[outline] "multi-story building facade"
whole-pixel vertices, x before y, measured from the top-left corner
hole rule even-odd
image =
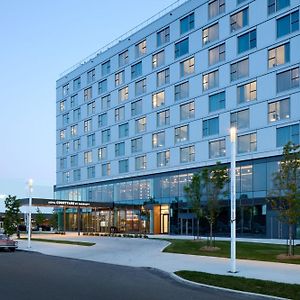
[[[153,198],[157,204],[150,207],[150,231],[157,233],[164,232],[191,233],[193,218],[186,205],[183,188],[190,180],[193,173],[203,167],[213,165],[218,161],[230,163],[230,146],[229,127],[237,127],[237,184],[238,228],[242,232],[261,233],[271,237],[282,236],[282,227],[267,204],[266,197],[272,186],[272,174],[277,170],[283,146],[289,141],[299,144],[300,97],[299,78],[300,55],[299,16],[300,0],[189,0],[106,50],[98,53],[57,80],[57,183],[55,189],[57,199],[112,203],[124,206],[114,211],[115,217],[104,215],[103,220],[112,219],[115,226],[120,227],[121,221],[134,230],[134,220],[144,220],[137,206]],[[229,215],[225,200],[224,209],[220,216],[219,230],[228,230]]]

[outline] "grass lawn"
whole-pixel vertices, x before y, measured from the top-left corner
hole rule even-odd
[[[215,286],[227,288],[237,290],[269,295],[291,299],[300,299],[300,285],[294,284],[288,284],[254,279],[250,279],[242,277],[238,277],[223,275],[215,275],[201,272],[187,271],[179,271],[174,273],[185,279],[199,283]]]
[[[290,263],[295,264],[300,264],[300,259],[290,259],[280,260],[276,258],[277,255],[286,253],[287,249],[285,245],[268,244],[258,243],[237,242],[236,248],[237,250],[237,258],[242,259],[256,260],[276,262]],[[221,248],[218,251],[210,252],[200,249],[207,244],[204,240],[197,241],[191,240],[167,240],[172,243],[164,249],[164,252],[187,254],[196,255],[209,256],[230,258],[230,241],[216,241],[215,246]],[[295,246],[295,254],[300,256],[300,246]]]
[[[50,239],[36,238],[31,238],[32,241],[45,242],[53,243],[64,244],[76,245],[83,246],[91,246],[95,245],[95,243],[87,242],[77,241],[59,240]],[[22,240],[27,240],[27,238],[19,238]]]

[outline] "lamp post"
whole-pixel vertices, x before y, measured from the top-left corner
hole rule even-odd
[[[29,202],[28,211],[29,209],[28,216],[28,221],[27,219],[28,225],[28,248],[31,248],[31,217],[32,201],[32,196],[33,184],[33,180],[31,179],[28,180],[29,197]]]
[[[237,131],[236,127],[231,127],[230,130],[231,152],[231,177],[230,175],[231,181],[231,216],[230,220],[231,226],[231,261],[230,272],[232,273],[236,273],[236,219],[236,145]]]

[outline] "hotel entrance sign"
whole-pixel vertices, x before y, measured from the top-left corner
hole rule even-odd
[[[82,206],[86,207],[91,206],[90,202],[84,202],[70,201],[54,200],[50,200],[46,203],[49,205],[66,206],[79,206],[83,207]]]

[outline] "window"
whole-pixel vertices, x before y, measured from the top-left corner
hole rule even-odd
[[[256,47],[256,29],[253,30],[242,35],[238,37],[238,53],[241,53],[247,51]]]
[[[81,111],[80,107],[74,110],[73,111],[73,120],[74,122],[78,122],[80,120],[81,116]]]
[[[128,86],[127,86],[123,88],[118,91],[119,97],[119,101],[122,101],[120,102],[128,100]]]
[[[107,126],[107,113],[103,113],[103,114],[98,115],[98,126],[99,128],[105,126]]]
[[[284,147],[288,142],[292,142],[293,144],[298,145],[299,143],[299,124],[294,124],[296,125],[291,125],[283,127],[277,128],[276,132],[277,142],[277,147]]]
[[[102,97],[101,100],[101,109],[104,110],[110,108],[110,94],[107,95]]]
[[[92,167],[88,167],[87,170],[87,178],[91,179],[89,178],[95,178],[95,166],[90,166]]]
[[[110,72],[110,60],[107,61],[101,65],[102,76],[105,76],[109,74]]]
[[[181,142],[188,141],[189,137],[189,126],[187,125],[183,125],[185,126],[182,126],[175,128],[175,143],[179,143]]]
[[[80,149],[81,144],[80,143],[80,138],[73,141],[73,150],[75,151],[79,151]]]
[[[125,142],[122,142],[115,144],[115,157],[121,156],[125,155]]]
[[[125,81],[125,72],[124,70],[120,72],[115,74],[115,85],[116,87],[123,84]]]
[[[203,121],[203,137],[209,136],[211,135],[215,135],[219,134],[219,119],[220,118],[216,117],[214,118],[213,118],[206,120]]]
[[[291,69],[277,74],[277,91],[278,93],[284,91],[297,87],[299,87],[299,67],[297,67],[292,69]]]
[[[146,130],[146,117],[142,117],[142,118],[135,120],[135,132],[138,133],[145,132]]]
[[[177,85],[175,85],[175,101],[176,101],[189,97],[189,83],[188,81]]]
[[[277,38],[279,38],[286,35],[299,30],[299,10],[298,10],[278,19],[277,20]]]
[[[193,29],[194,29],[194,13],[192,13],[187,16],[181,19],[180,22],[180,34],[183,34]]]
[[[181,56],[182,56],[189,53],[189,39],[187,38],[181,41],[176,43],[175,46],[175,59],[180,57]]]
[[[62,93],[63,97],[65,97],[69,95],[69,83],[65,85],[62,87]]]
[[[131,141],[131,152],[134,153],[140,152],[142,151],[142,147],[143,143],[142,137],[137,138],[133,139]]]
[[[278,66],[286,63],[290,61],[290,43],[285,43],[287,44],[284,44],[275,48],[269,50],[268,53],[268,67],[270,68]]]
[[[169,42],[170,40],[170,29],[171,28],[167,27],[163,29],[158,32],[157,33],[157,47],[158,47]]]
[[[281,120],[289,119],[290,117],[290,99],[288,98],[286,99],[285,99],[269,103],[268,106],[268,118],[269,122],[273,122]]]
[[[94,81],[95,79],[95,69],[93,69],[87,72],[87,82],[88,84]]]
[[[216,41],[219,37],[219,27],[218,23],[215,24],[207,28],[202,30],[202,41],[203,45],[205,45],[211,42]]]
[[[157,115],[157,127],[165,126],[170,124],[170,112],[169,110],[165,110],[165,111],[158,112]]]
[[[89,164],[93,162],[92,155],[92,151],[87,151],[85,152],[84,153],[84,164]]]
[[[257,144],[256,133],[253,133],[245,135],[239,136],[238,136],[237,140],[238,148],[238,153],[243,153],[252,152],[257,150]]]
[[[131,66],[131,79],[134,79],[142,75],[142,61],[139,62]]]
[[[87,135],[87,147],[91,147],[95,146],[95,134],[93,133],[94,134]]]
[[[251,101],[256,100],[257,96],[257,92],[256,87],[257,86],[256,81],[254,81],[237,87],[237,100],[238,104],[239,104]]]
[[[107,159],[107,147],[102,147],[98,149],[98,160],[103,160]]]
[[[96,109],[96,105],[95,101],[93,101],[87,104],[87,115],[91,115],[95,113]]]
[[[84,121],[84,132],[90,132],[92,129],[92,119],[87,119],[89,120]]]
[[[231,127],[235,127],[238,129],[242,129],[249,128],[250,124],[249,124],[250,122],[249,109],[247,109],[240,111],[231,113],[230,118],[230,125]]]
[[[194,73],[194,66],[195,62],[194,57],[192,57],[184,61],[180,62],[180,76],[183,77],[187,76]]]
[[[125,50],[125,51],[119,54],[119,67],[122,67],[129,63],[129,57],[128,50]]]
[[[165,61],[165,54],[164,50],[161,51],[153,55],[152,56],[152,66],[153,70],[155,68],[161,67],[160,66],[164,65]]]
[[[105,129],[107,130],[102,130],[101,134],[102,136],[102,143],[108,143],[110,140],[110,129]]]
[[[212,112],[226,108],[225,107],[225,91],[215,94],[209,96],[209,112]]]
[[[230,16],[230,24],[231,32],[238,30],[248,25],[248,8],[246,8]]]
[[[64,155],[68,154],[70,149],[70,145],[69,142],[67,142],[62,145],[62,149],[63,155]]]
[[[136,58],[137,58],[146,54],[146,40],[143,41],[135,45],[135,54]]]
[[[170,80],[170,73],[169,68],[166,69],[157,73],[157,87],[159,87],[166,84],[169,84]]]
[[[128,136],[129,134],[129,127],[128,123],[123,123],[125,124],[119,125],[119,138],[124,138]]]
[[[225,43],[223,43],[209,50],[208,54],[209,60],[209,65],[213,65],[217,63],[221,62],[225,60]]]
[[[119,163],[119,173],[125,173],[129,171],[129,163],[128,159],[124,159],[126,160],[120,160]]]
[[[195,105],[194,101],[188,103],[180,105],[180,120],[186,120],[194,118],[195,114]]]
[[[71,96],[71,108],[73,108],[78,105],[78,94],[74,94],[76,95]]]
[[[131,103],[131,116],[135,116],[142,113],[142,99],[135,101]]]
[[[290,4],[290,0],[268,0],[268,14],[271,14],[276,12],[284,8],[289,6]]]
[[[165,95],[164,91],[162,91],[157,93],[156,93],[152,95],[152,106],[153,108],[157,108],[163,105],[164,105],[165,101]]]
[[[212,0],[208,5],[208,15],[209,19],[213,18],[225,12],[225,0]]]
[[[76,123],[74,126],[73,124],[70,128],[71,132],[71,135],[72,137],[77,136],[78,130],[78,126]]]
[[[65,126],[69,124],[69,113],[67,113],[62,116],[63,126]]]
[[[73,179],[74,181],[78,181],[81,180],[81,172],[80,171],[82,170],[79,169],[77,169],[73,171]]]
[[[186,163],[195,161],[195,146],[193,145],[191,146],[180,148],[180,163]]]
[[[88,100],[92,99],[92,87],[90,87],[85,89],[84,90],[84,101],[88,101]]]
[[[73,80],[73,90],[75,91],[80,89],[81,87],[81,78],[79,77]]]
[[[146,169],[147,165],[147,160],[146,155],[144,155],[142,156],[136,157],[135,160],[135,170],[142,170]]]
[[[68,183],[70,180],[70,173],[68,170],[67,172],[63,172],[63,181],[64,183]]]
[[[231,81],[233,81],[249,76],[249,63],[248,58],[237,62],[230,65],[230,71]]]
[[[143,79],[136,82],[135,83],[135,96],[138,96],[144,93],[146,93],[147,84],[146,83],[146,78]]]
[[[71,167],[77,167],[78,165],[78,155],[76,154],[77,155],[72,155],[70,159],[70,163]]]
[[[154,148],[163,147],[165,144],[165,132],[163,131],[160,132],[152,134],[152,147]]]
[[[98,94],[99,94],[103,93],[107,91],[107,79],[103,80],[98,83]]]
[[[101,168],[102,174],[102,176],[110,176],[111,170],[111,168],[110,163],[104,163],[106,164],[102,164]]]
[[[125,106],[121,106],[123,107],[120,107],[116,109],[115,110],[115,122],[123,121],[125,118]]]
[[[205,91],[214,88],[218,87],[219,83],[219,74],[218,70],[216,70],[207,74],[203,75],[203,91]]]
[[[66,130],[64,129],[62,130],[60,130],[60,140],[64,140],[66,137]]]
[[[67,158],[63,157],[65,158],[61,158],[60,161],[60,169],[66,169],[67,167]]]
[[[66,101],[64,100],[62,101],[60,101],[59,105],[59,109],[61,113],[62,112],[66,110]]]
[[[170,152],[169,150],[165,150],[167,151],[159,152],[157,154],[157,167],[161,167],[169,165],[170,157]]]
[[[223,139],[221,140],[213,141],[209,142],[209,158],[215,158],[224,157],[226,154],[226,148],[225,139]]]

